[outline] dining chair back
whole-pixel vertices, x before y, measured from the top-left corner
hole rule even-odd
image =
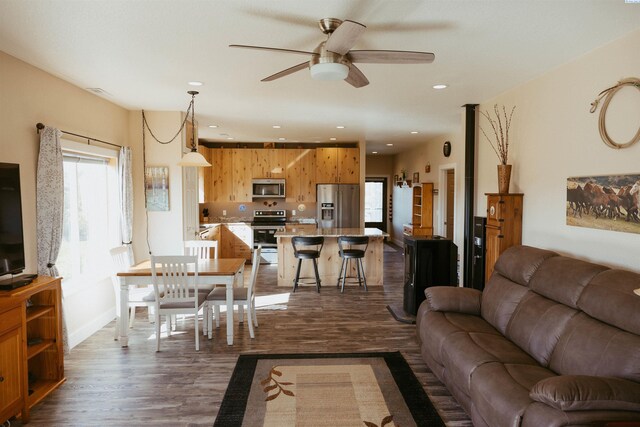
[[[252,260],[252,268],[250,278],[247,287],[233,287],[233,299],[234,305],[238,305],[239,313],[245,306],[247,309],[248,324],[251,339],[255,337],[254,328],[258,326],[255,303],[255,296],[257,277],[260,264],[261,246],[259,246],[253,251]],[[208,338],[212,339],[212,317],[216,318],[216,327],[220,327],[220,305],[226,305],[226,288],[219,287],[210,292],[207,298],[207,303],[213,312],[213,316],[208,315]],[[227,313],[227,321],[233,321],[233,313]],[[243,318],[241,314],[240,318],[241,322]]]
[[[198,258],[194,256],[151,256],[151,270],[155,295],[156,315],[156,335],[157,347],[156,351],[160,351],[160,316],[164,314],[167,318],[167,335],[171,334],[170,316],[176,314],[190,314],[194,315],[196,350],[199,350],[199,325],[198,312],[205,304],[207,293],[198,292]]]
[[[212,259],[218,259],[218,242],[214,240],[188,240],[184,242],[184,255],[188,255],[197,256],[199,260]]]
[[[116,313],[120,313],[120,284],[116,274],[121,271],[125,271],[133,265],[130,249],[129,245],[122,245],[111,249],[110,254],[112,262],[112,272],[111,277],[114,290],[116,307]],[[136,307],[147,307],[149,314],[149,321],[153,321],[154,293],[150,286],[129,289],[129,293],[128,304],[130,309],[129,320],[129,327],[132,328],[135,320]],[[118,339],[120,318],[116,318],[116,325],[114,333],[114,339]]]

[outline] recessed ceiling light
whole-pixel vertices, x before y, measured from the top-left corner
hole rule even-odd
[[[232,140],[235,138],[231,137],[227,137],[227,140]]]
[[[280,129],[282,127],[279,125],[273,125],[272,128],[276,129]]]
[[[286,138],[281,137],[279,138],[278,139],[278,140],[283,141],[287,140],[286,139]]]
[[[345,127],[346,126],[339,125],[335,127],[338,129],[344,129]]]
[[[416,131],[412,131],[409,133],[413,134],[417,134],[420,132]]]
[[[444,84],[435,84],[437,85],[433,85],[433,89],[435,89],[439,90],[444,89],[448,87],[448,85]]]
[[[378,154],[378,152],[377,151],[373,151],[372,154]]]
[[[218,125],[210,125],[207,127],[212,128],[218,128]]]
[[[335,141],[338,139],[334,137],[331,137],[330,139],[331,141]]]
[[[189,80],[188,85],[193,86],[203,86],[204,83],[199,81],[190,81]]]
[[[391,143],[387,143],[386,146],[393,146],[393,144]]]

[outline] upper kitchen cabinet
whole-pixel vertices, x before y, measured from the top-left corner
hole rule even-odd
[[[213,182],[212,175],[214,167],[203,167],[198,169],[199,193],[198,197],[199,199],[199,203],[211,202],[213,198]],[[198,152],[213,166],[212,156],[210,148],[200,145],[198,148]]]
[[[321,184],[328,183],[357,184],[361,181],[359,176],[360,166],[360,152],[359,148],[349,148],[329,147],[327,148],[318,148],[316,151],[317,158],[316,177],[316,182]]]
[[[286,201],[294,203],[305,202],[316,202],[316,150],[312,149],[287,149],[283,150],[286,154]]]
[[[203,146],[198,149],[213,166],[210,168],[201,168],[201,195],[200,202],[251,202],[251,150],[219,148],[209,149]]]
[[[252,177],[260,179],[261,178],[285,178],[286,170],[286,150],[280,149],[251,149],[251,162]]]

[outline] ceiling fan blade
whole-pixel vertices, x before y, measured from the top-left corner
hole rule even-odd
[[[355,21],[345,20],[338,27],[329,37],[325,45],[326,50],[343,55],[347,53],[354,45],[366,28],[366,26]]]
[[[261,50],[266,50],[279,52],[286,53],[290,53],[306,55],[318,55],[317,53],[313,52],[304,51],[287,49],[281,48],[265,47],[261,46],[243,45],[232,44],[228,47],[237,48],[241,48]]]
[[[413,51],[379,50],[353,50],[349,52],[348,56],[351,61],[357,63],[377,63],[400,64],[407,64],[430,63],[435,59],[435,55],[433,53]]]
[[[350,64],[350,70],[348,76],[344,80],[356,88],[360,88],[369,84],[368,80],[361,70],[357,68],[354,64]]]
[[[268,81],[272,81],[280,78],[309,67],[309,62],[307,61],[284,70],[269,76],[261,80],[261,81],[265,82]]]

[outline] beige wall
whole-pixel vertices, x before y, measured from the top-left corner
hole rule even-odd
[[[524,192],[523,243],[550,249],[600,263],[640,271],[639,260],[640,235],[636,234],[573,227],[565,225],[566,178],[576,176],[640,173],[640,142],[627,149],[615,150],[607,147],[601,140],[598,130],[598,114],[589,114],[590,104],[600,91],[613,85],[621,78],[639,77],[640,65],[640,30],[624,38],[595,50],[542,76],[482,104],[481,109],[492,108],[494,103],[518,106],[514,116],[510,162],[514,167],[511,192]],[[612,101],[607,120],[607,128],[621,141],[630,139],[640,124],[640,97],[636,89],[628,88]],[[497,191],[496,157],[483,137],[479,142],[476,212],[484,216],[486,209],[485,192]]]
[[[445,188],[445,183],[442,179],[442,169],[455,169],[455,220],[454,241],[458,248],[458,253],[462,254],[464,235],[463,213],[464,209],[464,132],[448,134],[426,141],[423,145],[412,150],[396,155],[393,167],[393,174],[399,174],[402,169],[407,170],[407,178],[411,179],[414,172],[420,172],[420,182],[434,182],[434,188],[439,190]],[[402,224],[411,222],[411,189],[393,186],[393,234],[395,242],[400,242],[402,238]],[[444,235],[444,231],[441,226],[443,220],[440,211],[439,194],[434,196],[434,234]],[[451,155],[445,158],[442,148],[445,141],[450,141],[452,146]],[[425,167],[426,163],[430,163],[430,172],[425,174]],[[461,108],[461,124],[462,118],[463,111]]]
[[[155,255],[181,254],[183,250],[182,217],[182,168],[177,165],[182,156],[183,136],[182,134],[169,144],[161,144],[154,140],[147,130],[145,138],[146,165],[151,166],[168,166],[170,171],[169,183],[170,199],[168,212],[148,212],[145,217],[144,185],[143,180],[141,111],[129,111],[129,139],[134,141],[138,149],[134,154],[133,168],[134,178],[134,188],[138,189],[135,195],[134,205],[134,211],[141,213],[134,218],[134,254],[136,260],[141,260],[149,257],[149,250]],[[183,116],[181,112],[167,112],[145,111],[147,121],[154,134],[162,141],[166,141],[175,135],[181,124]],[[147,216],[148,218],[148,232],[149,248],[147,245]]]
[[[36,170],[39,142],[35,126],[37,122],[122,145],[128,145],[128,135],[129,123],[127,110],[4,53],[0,53],[0,162],[20,163],[26,264],[26,272],[35,273],[37,269],[36,228]],[[113,318],[114,296],[110,281],[88,290],[65,295],[66,318],[71,338],[79,340],[88,333],[87,325],[94,323],[89,329],[97,330]]]

